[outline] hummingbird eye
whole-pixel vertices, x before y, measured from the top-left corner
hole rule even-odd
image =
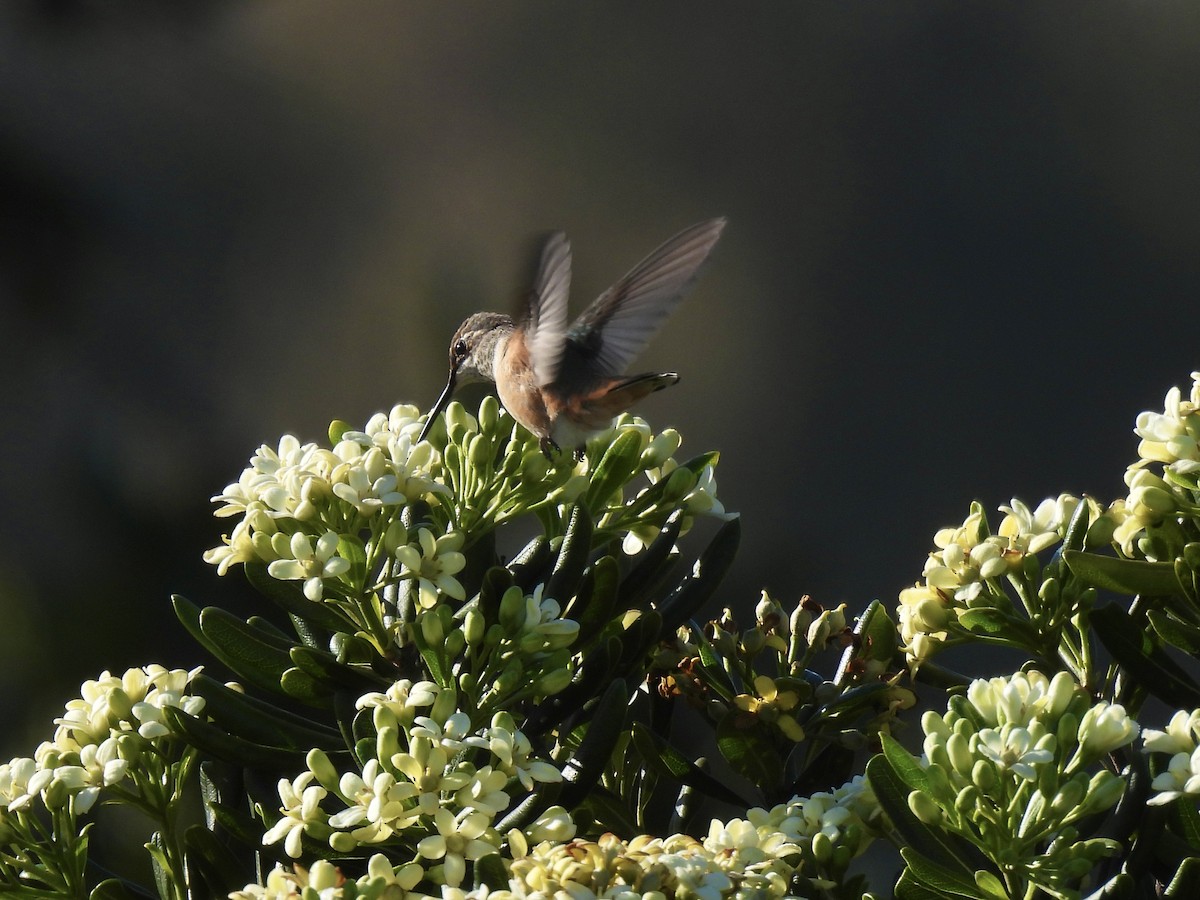
[[[467,345],[465,339],[459,339],[454,345],[452,349],[453,356],[457,359],[461,359],[467,355]]]

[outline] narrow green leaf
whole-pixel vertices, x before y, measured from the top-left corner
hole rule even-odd
[[[933,889],[924,884],[911,870],[906,868],[901,874],[894,891],[894,900],[955,900],[955,898]]]
[[[1146,616],[1156,632],[1164,642],[1192,655],[1200,654],[1200,627],[1181,619],[1170,610],[1149,609]]]
[[[227,687],[223,684],[201,673],[190,684],[193,693],[205,699],[204,714],[226,731],[255,742],[284,748],[306,750],[313,747],[329,750],[342,748],[343,743],[338,732],[253,697]]]
[[[575,594],[590,554],[593,531],[592,519],[586,508],[581,504],[574,507],[560,546],[555,564],[544,592],[545,597],[555,599],[565,606],[567,600]]]
[[[191,825],[184,833],[184,842],[190,879],[194,888],[198,888],[195,878],[201,879],[208,888],[207,896],[224,897],[244,886],[245,879],[240,877],[242,868],[237,857],[208,830],[200,825]],[[194,889],[190,893],[197,895]]]
[[[625,609],[639,608],[649,601],[654,590],[675,565],[675,548],[684,518],[683,510],[677,510],[669,516],[657,537],[637,555],[635,564],[620,584],[621,601]]]
[[[631,429],[620,434],[608,448],[596,466],[590,479],[590,483],[583,499],[583,504],[590,512],[597,512],[607,503],[614,493],[630,480],[640,458],[643,436]]]
[[[1101,641],[1117,662],[1142,686],[1173,707],[1189,709],[1200,705],[1200,688],[1180,666],[1167,657],[1161,648],[1154,646],[1126,612],[1115,604],[1110,604],[1093,611],[1090,621]]]
[[[732,565],[740,543],[741,529],[740,518],[735,518],[723,524],[709,544],[701,554],[694,569],[673,593],[663,601],[660,607],[664,621],[664,633],[671,634],[696,614],[703,605],[714,594]]]
[[[621,799],[605,788],[597,786],[580,805],[581,809],[592,816],[597,824],[601,826],[600,830],[609,831],[617,834],[632,835],[641,832],[634,814]]]
[[[773,793],[783,781],[783,760],[779,751],[770,740],[763,735],[756,723],[743,728],[736,713],[731,713],[723,718],[716,728],[716,741],[718,749],[734,770],[768,794]]]
[[[473,868],[476,888],[485,887],[492,891],[508,890],[509,885],[508,874],[503,861],[499,853],[489,853],[474,862]]]
[[[1137,881],[1127,873],[1120,872],[1085,898],[1085,900],[1132,900],[1136,895]],[[1194,892],[1180,896],[1178,900],[1183,900],[1197,896]]]
[[[204,636],[206,648],[237,675],[249,683],[269,691],[278,692],[281,675],[292,665],[287,650],[280,647],[277,641],[266,638],[262,632],[230,613],[215,607],[208,607],[200,612],[199,626]]]
[[[985,634],[1001,634],[1011,629],[1013,623],[1011,617],[1002,611],[992,608],[981,607],[967,610],[958,617],[959,624],[970,632]]]
[[[126,888],[122,881],[116,878],[110,878],[97,884],[88,895],[91,900],[136,900],[135,895]]]
[[[1101,589],[1129,595],[1138,594],[1146,596],[1171,596],[1181,594],[1182,590],[1171,562],[1152,562],[1124,559],[1079,551],[1068,551],[1063,553],[1063,558],[1071,572],[1086,583]]]
[[[303,767],[306,750],[291,749],[262,745],[228,733],[217,726],[184,712],[176,707],[164,707],[162,714],[172,729],[181,733],[195,746],[206,753],[221,760],[245,766],[284,769]]]
[[[319,602],[314,602],[305,597],[298,581],[281,581],[270,576],[266,565],[260,562],[245,562],[244,567],[248,580],[254,588],[286,612],[300,617],[320,629],[331,632],[353,630],[352,623],[332,606]]]
[[[647,765],[661,774],[674,779],[684,785],[693,787],[716,799],[744,808],[750,807],[750,803],[722,782],[690,761],[664,739],[639,721],[632,724],[633,743]]]
[[[322,709],[331,709],[333,704],[333,692],[326,686],[318,682],[310,675],[296,667],[285,670],[280,680],[280,685],[286,694],[311,707]]]
[[[1189,900],[1200,896],[1200,858],[1191,857],[1184,860],[1177,869],[1173,878],[1163,894],[1164,900]]]
[[[608,687],[592,708],[583,710],[589,718],[584,738],[564,769],[563,775],[566,782],[559,799],[568,810],[574,808],[597,784],[612,755],[613,750],[624,729],[630,693],[626,683],[617,678]]]
[[[584,583],[566,615],[576,620],[580,627],[577,646],[584,646],[608,624],[617,614],[619,564],[613,556],[605,555],[594,562],[585,574]]]
[[[375,691],[386,690],[392,682],[376,673],[368,667],[341,663],[329,653],[303,646],[293,646],[290,655],[290,661],[315,679],[331,688],[344,688],[361,694]]]
[[[981,852],[965,841],[926,825],[915,817],[908,805],[908,795],[913,789],[892,765],[891,756],[907,752],[886,734],[883,738],[885,752],[874,756],[868,762],[865,771],[881,807],[892,822],[903,843],[920,853],[925,858],[951,869],[959,868],[966,874],[988,866]],[[895,747],[888,756],[889,744]]]
[[[969,900],[991,900],[988,894],[983,891],[976,882],[974,873],[964,873],[962,869],[953,869],[939,864],[925,857],[910,847],[902,847],[900,852],[908,867],[921,883],[946,896],[969,898]]]
[[[538,535],[531,540],[522,551],[515,556],[508,564],[514,582],[520,585],[527,594],[531,592],[537,584],[544,581],[554,555],[549,540],[543,535]]]
[[[930,783],[926,771],[920,764],[918,760],[893,738],[885,734],[881,736],[883,754],[886,758],[896,776],[900,779],[908,790],[920,790],[928,792],[930,788]],[[903,798],[907,807],[907,791]]]

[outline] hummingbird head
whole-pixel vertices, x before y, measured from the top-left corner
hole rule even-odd
[[[494,362],[499,341],[513,332],[516,324],[510,316],[494,313],[482,312],[471,315],[458,327],[451,340],[449,350],[449,369],[447,383],[430,412],[418,440],[424,440],[437,417],[449,402],[458,386],[488,380],[494,380]]]

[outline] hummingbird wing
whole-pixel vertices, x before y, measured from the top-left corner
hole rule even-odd
[[[533,289],[530,293],[524,323],[525,340],[538,386],[544,386],[556,380],[560,370],[567,339],[567,306],[571,273],[571,254],[570,245],[564,232],[556,232],[547,239],[542,251]]]
[[[695,279],[719,238],[726,223],[726,218],[715,218],[694,225],[680,232],[656,249],[591,304],[572,325],[566,336],[571,355],[577,356],[582,367],[596,375],[620,375],[653,337]]]

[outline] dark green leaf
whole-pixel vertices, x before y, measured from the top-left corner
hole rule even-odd
[[[265,637],[263,633],[235,616],[216,607],[208,607],[200,612],[199,626],[204,638],[204,646],[240,678],[251,684],[278,693],[281,676],[291,664],[287,649],[282,648],[277,641]]]
[[[614,556],[606,555],[595,561],[586,573],[579,591],[571,605],[568,615],[579,623],[580,629],[576,646],[584,646],[610,622],[617,613],[619,566]]]
[[[590,555],[593,530],[591,517],[583,505],[576,505],[573,509],[557,555],[553,570],[544,590],[544,596],[558,601],[564,607],[567,600],[574,595]]]
[[[184,841],[190,880],[192,896],[226,897],[230,893],[244,887],[246,881],[241,872],[242,866],[238,858],[209,831],[201,825],[192,825],[184,832]],[[209,890],[198,894],[197,878],[201,879]]]
[[[1164,900],[1192,900],[1192,898],[1200,897],[1200,858],[1191,857],[1182,861],[1170,883],[1163,894]]]
[[[1013,624],[1012,618],[1000,610],[984,607],[968,609],[958,617],[958,621],[961,626],[971,632],[986,634],[1000,634],[1011,629]]]
[[[110,878],[98,884],[89,894],[90,900],[136,900],[136,896],[117,878]]]
[[[901,762],[906,770],[910,767],[901,758],[901,754],[908,755],[909,761],[915,764],[915,760],[890,736],[883,735],[884,753],[877,754],[867,762],[866,774],[881,807],[890,819],[902,842],[930,860],[950,869],[957,868],[968,874],[987,867],[987,862],[980,851],[966,841],[922,823],[912,812],[908,805],[908,796],[914,788],[900,774],[892,763],[892,756]],[[910,771],[905,776],[923,784],[928,781],[925,777],[915,778]]]
[[[195,746],[204,752],[226,762],[248,766],[288,770],[303,766],[307,751],[262,745],[228,733],[210,723],[186,713],[175,707],[165,707],[162,712],[172,729],[181,733]]]
[[[307,673],[296,667],[284,671],[280,684],[286,694],[311,707],[322,709],[331,709],[333,704],[333,692],[326,686],[318,682]]]
[[[734,770],[768,794],[773,793],[783,779],[783,760],[778,749],[764,734],[755,717],[741,717],[737,711],[732,711],[719,722],[716,731],[716,741],[718,749]]]
[[[603,508],[616,491],[631,479],[641,455],[643,436],[634,430],[628,430],[621,433],[609,446],[592,473],[588,489],[583,499],[583,505],[589,510],[595,512]]]
[[[625,578],[621,580],[620,589],[621,600],[625,609],[640,608],[649,602],[652,593],[674,566],[675,562],[673,551],[684,519],[683,510],[676,510],[669,517],[657,537],[636,558],[636,563]]]
[[[520,584],[525,593],[531,593],[536,585],[544,581],[553,556],[550,541],[543,535],[538,535],[530,541],[522,551],[507,564],[515,583]]]
[[[900,852],[908,868],[922,884],[943,896],[970,898],[970,900],[991,900],[989,894],[982,891],[975,881],[973,874],[964,873],[961,868],[954,869],[946,867],[926,858],[909,847],[902,847]]]
[[[319,602],[314,602],[305,597],[299,582],[278,580],[268,574],[267,565],[260,562],[246,562],[244,567],[248,580],[258,591],[286,612],[306,620],[321,629],[331,632],[351,630],[352,623],[332,606]]]
[[[646,764],[663,775],[673,778],[682,784],[693,787],[716,799],[744,808],[751,806],[747,801],[720,781],[687,759],[664,739],[639,722],[634,722],[632,728],[633,742]]]
[[[741,528],[740,519],[736,518],[724,523],[699,558],[694,569],[671,595],[665,599],[659,608],[663,616],[665,634],[672,634],[693,616],[713,594],[726,575],[736,555],[740,540]]]
[[[1132,900],[1136,895],[1137,881],[1127,873],[1121,872],[1116,875],[1087,896],[1084,900]],[[1181,896],[1179,900],[1195,897],[1194,893]]]
[[[1069,551],[1063,553],[1063,558],[1071,572],[1086,583],[1098,588],[1128,595],[1139,594],[1146,596],[1170,596],[1182,593],[1181,587],[1175,574],[1173,563],[1132,560],[1077,551]]]
[[[254,742],[280,747],[306,750],[316,746],[327,750],[343,748],[343,743],[338,733],[317,723],[230,688],[201,673],[191,683],[191,692],[205,699],[204,714],[226,731]]]
[[[568,809],[574,808],[598,783],[611,758],[613,750],[624,729],[630,693],[624,680],[615,679],[592,707],[584,710],[589,719],[584,738],[562,772],[566,783],[560,796],[560,803]]]
[[[290,658],[291,662],[315,679],[331,688],[342,688],[362,694],[386,689],[392,684],[389,680],[382,677],[366,666],[350,665],[339,662],[329,653],[304,646],[296,646],[291,649]]]
[[[475,861],[473,868],[475,881],[475,887],[486,887],[493,892],[508,889],[509,885],[508,874],[502,858],[499,853],[490,853]]]
[[[1164,642],[1178,648],[1191,655],[1200,654],[1200,627],[1181,619],[1169,610],[1149,609],[1146,614],[1155,631]]]
[[[1110,604],[1093,611],[1090,621],[1101,641],[1121,667],[1143,687],[1173,707],[1190,709],[1200,705],[1200,688],[1180,666],[1169,659],[1160,647],[1155,646],[1126,612],[1115,604]]]

